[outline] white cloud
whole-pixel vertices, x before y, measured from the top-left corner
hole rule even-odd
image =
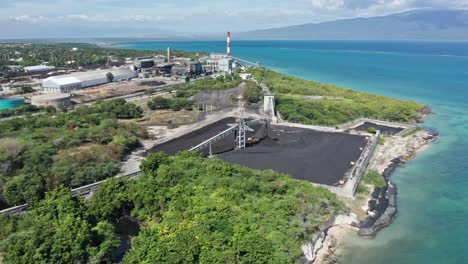
[[[419,8],[468,8],[468,0],[254,0],[216,0],[179,0],[175,1],[143,0],[136,2],[125,0],[0,0],[0,23],[9,23],[13,25],[11,32],[21,36],[21,29],[28,28],[47,33],[47,28],[64,28],[64,32],[73,32],[67,28],[78,28],[83,29],[83,34],[97,32],[93,29],[128,27],[143,34],[158,29],[171,32],[184,32],[192,34],[222,32],[226,30],[237,31],[242,31],[308,23],[315,23],[339,19],[377,16],[391,14]],[[0,36],[8,30],[0,28]]]
[[[74,22],[78,21],[85,22],[155,22],[163,20],[163,17],[159,16],[152,16],[144,15],[136,14],[138,15],[116,16],[110,16],[96,15],[92,16],[84,14],[69,14],[62,16],[50,16],[46,17],[42,16],[22,15],[16,16],[10,16],[9,19],[10,21],[18,23],[37,23],[41,22],[54,23]]]
[[[311,0],[311,3],[314,8],[324,9],[335,10],[341,8],[343,8],[345,4],[345,0]]]
[[[18,16],[11,16],[8,18],[12,21],[22,23],[36,23],[45,21],[49,20],[45,17],[41,16],[20,15]]]

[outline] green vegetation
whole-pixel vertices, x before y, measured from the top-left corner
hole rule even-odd
[[[382,136],[380,136],[378,140],[378,144],[380,145],[384,145],[385,141],[385,138]]]
[[[34,89],[30,86],[22,86],[17,90],[16,94],[22,94],[33,93],[34,91]]]
[[[267,262],[282,263],[298,262],[302,252],[300,248],[301,243],[310,238],[311,234],[317,231],[332,214],[340,210],[342,206],[330,192],[324,189],[314,187],[308,183],[296,181],[287,176],[270,171],[255,171],[239,166],[226,163],[216,159],[205,159],[188,152],[184,152],[175,157],[169,157],[160,153],[150,155],[142,165],[144,175],[135,185],[132,214],[147,222],[147,226],[132,241],[132,248],[125,257],[124,263],[146,263],[150,262],[167,263],[195,262],[204,263],[263,263]]]
[[[384,187],[386,184],[384,177],[376,171],[371,170],[365,174],[362,180],[362,183],[366,185],[371,185],[375,187]]]
[[[130,214],[143,223],[141,231],[132,240],[132,247],[124,258],[124,263],[294,263],[299,263],[302,255],[301,244],[310,239],[313,233],[317,232],[332,215],[342,210],[343,206],[331,192],[271,171],[257,171],[223,162],[217,159],[206,159],[188,151],[172,157],[159,153],[151,154],[142,164],[143,175],[137,180],[114,178],[107,181],[101,186],[90,202],[71,197],[70,192],[63,188],[55,189],[28,214],[14,217],[0,217],[0,250],[5,263],[24,263],[28,262],[51,263],[62,263],[109,262],[117,245],[112,225],[125,215]]]
[[[245,91],[243,96],[246,101],[250,104],[255,104],[259,101],[261,100],[261,96],[263,95],[263,91],[261,87],[254,82],[252,81],[247,81],[247,87]]]
[[[45,192],[61,185],[76,187],[114,176],[120,169],[120,162],[124,156],[138,145],[138,137],[145,138],[147,134],[146,130],[129,123],[121,123],[117,119],[130,119],[142,117],[143,110],[121,99],[101,102],[91,106],[83,106],[70,113],[53,113],[30,117],[12,119],[1,123],[0,132],[0,204],[14,205],[27,202],[33,205],[43,198]]]
[[[158,96],[147,102],[147,105],[149,109],[154,110],[171,109],[175,111],[178,111],[184,109],[188,110],[192,110],[193,104],[193,103],[185,98],[166,98]]]
[[[14,72],[12,72],[5,66],[15,64],[25,66],[37,65],[45,62],[49,62],[49,64],[58,67],[77,67],[75,66],[103,65],[107,63],[109,57],[121,63],[125,62],[125,58],[140,57],[156,55],[166,55],[165,51],[134,50],[130,49],[122,49],[102,47],[91,44],[65,43],[63,44],[0,44],[0,54],[6,54],[0,58],[0,75],[7,77],[14,77]],[[198,53],[173,50],[172,55],[179,57],[187,57],[193,59],[206,55],[206,53]],[[9,58],[22,58],[21,62],[14,63],[7,60]],[[66,62],[75,61],[71,65]],[[74,51],[73,48],[79,48]]]
[[[114,251],[120,244],[119,238],[114,231],[112,224],[106,221],[96,221],[94,216],[85,210],[86,206],[83,201],[73,197],[69,189],[59,188],[47,193],[45,199],[39,203],[35,209],[24,215],[13,217],[1,216],[0,221],[2,227],[0,234],[0,250],[3,257],[3,263],[104,263],[111,263]]]
[[[43,108],[45,107],[40,107],[27,104],[18,107],[14,109],[8,109],[0,110],[0,118],[13,117],[11,116],[30,114],[35,113],[46,110],[46,111],[53,112],[55,111],[55,108],[51,109],[50,107]]]
[[[368,133],[375,134],[377,133],[377,129],[376,128],[371,126],[372,127],[368,127],[367,130]]]
[[[177,90],[176,97],[181,97],[188,98],[200,91],[206,91],[223,90],[232,88],[236,87],[242,83],[242,79],[237,75],[232,76],[228,75],[226,76],[219,76],[215,79],[211,78],[206,78],[193,82],[189,84],[183,84],[177,85],[173,87],[168,88],[169,90]]]
[[[271,91],[277,95],[277,109],[282,115],[286,119],[292,122],[299,122],[311,124],[331,125],[335,125],[363,116],[403,122],[420,118],[423,105],[412,101],[403,101],[381,96],[339,87],[332,85],[318,83],[297,78],[278,73],[264,68],[253,68],[248,71],[253,74],[257,80],[263,80],[269,87]],[[321,96],[321,99],[310,99],[310,96]]]

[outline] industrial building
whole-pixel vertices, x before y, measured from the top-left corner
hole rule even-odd
[[[83,72],[79,72],[66,75],[56,76],[50,77],[42,81],[42,91],[50,93],[70,93],[76,90],[84,89],[85,88],[104,84],[110,82],[107,76],[108,73],[110,73],[114,76],[112,81],[117,81],[128,80],[134,78],[138,76],[136,72],[130,69],[126,68],[112,68],[114,69],[99,70],[95,71]]]
[[[31,104],[37,106],[53,106],[57,108],[61,105],[65,106],[65,107],[70,105],[71,103],[71,95],[69,94],[47,94],[45,95],[38,95],[32,96],[31,100]]]
[[[212,53],[214,54],[210,54],[210,56],[206,61],[206,66],[205,66],[208,71],[215,72],[227,72],[225,73],[231,72],[233,68],[234,60],[226,55],[227,54]]]
[[[139,57],[141,58],[136,58],[134,62],[134,66],[138,69],[150,68],[155,66],[155,58],[153,57]]]
[[[199,75],[203,73],[204,69],[203,65],[199,62],[189,62],[187,63],[177,64],[172,67],[171,72],[174,75],[186,76],[189,75]]]

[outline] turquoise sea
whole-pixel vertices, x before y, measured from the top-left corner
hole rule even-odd
[[[425,126],[440,132],[440,138],[427,149],[403,167],[398,168],[391,178],[398,186],[398,198],[399,212],[394,224],[384,230],[373,240],[367,240],[354,236],[349,239],[342,258],[344,263],[468,263],[468,43],[434,42],[303,41],[234,41],[232,51],[234,56],[253,61],[260,61],[263,65],[278,71],[304,78],[398,98],[416,100],[430,105],[435,113],[426,120]],[[222,41],[188,41],[184,42],[134,42],[118,43],[119,46],[135,49],[165,49],[169,46],[174,49],[197,51],[224,52],[226,44]]]

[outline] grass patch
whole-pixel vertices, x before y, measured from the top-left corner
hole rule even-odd
[[[382,137],[379,137],[378,141],[378,145],[384,145],[385,141],[386,140]]]
[[[376,171],[372,170],[368,172],[367,172],[364,176],[361,183],[365,184],[366,185],[371,185],[375,187],[384,187],[386,184],[384,177]]]

